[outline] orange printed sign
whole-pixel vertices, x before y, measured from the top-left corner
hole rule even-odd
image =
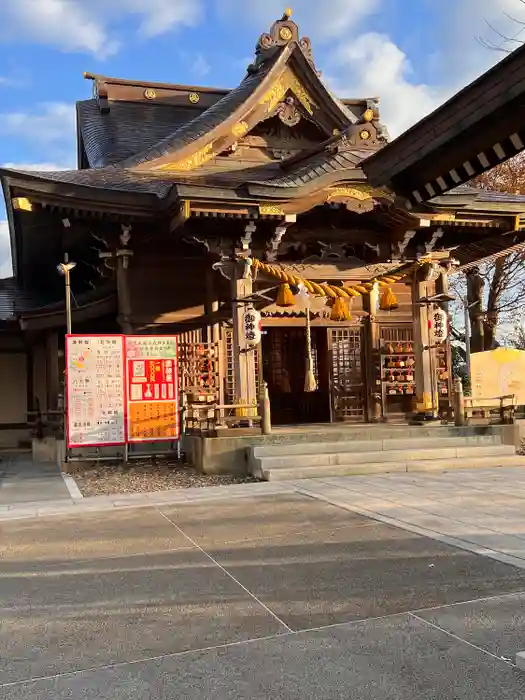
[[[132,442],[139,441],[174,440],[178,439],[179,433],[179,421],[178,419],[179,407],[175,402],[141,402],[139,403],[130,403],[128,417],[128,440]]]

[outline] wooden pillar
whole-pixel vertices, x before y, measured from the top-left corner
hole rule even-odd
[[[369,294],[363,297],[363,310],[369,313],[363,324],[363,339],[364,375],[363,380],[365,384],[365,394],[367,398],[366,407],[366,416],[367,422],[375,423],[381,421],[383,413],[382,404],[382,395],[381,386],[377,384],[377,380],[376,355],[379,351],[379,326],[375,319],[375,314],[378,307],[378,289],[374,288]]]
[[[215,290],[214,277],[214,271],[210,268],[206,268],[205,284],[206,288],[205,305],[205,313],[210,316],[214,316],[219,311],[219,304]],[[207,339],[209,343],[215,343],[219,341],[219,324],[215,322],[208,325],[207,334]]]
[[[130,259],[133,255],[133,251],[127,247],[131,237],[130,231],[131,227],[127,225],[121,225],[122,232],[119,237],[119,244],[115,250],[111,251],[103,251],[98,254],[101,259],[106,259],[115,261],[115,273],[117,289],[117,298],[118,312],[117,321],[121,328],[122,334],[129,334],[133,332],[133,328],[131,322],[131,299],[129,287],[128,268]]]
[[[133,252],[126,247],[116,250],[116,275],[118,302],[118,321],[123,334],[131,334],[133,330],[131,319],[132,312],[128,273],[129,259]]]
[[[436,417],[437,413],[437,395],[435,361],[434,353],[430,346],[429,317],[429,305],[417,303],[423,298],[428,296],[428,283],[419,279],[416,274],[412,290],[413,326],[415,360],[416,412],[419,416]]]
[[[445,345],[445,352],[446,364],[448,375],[448,410],[449,418],[450,420],[453,410],[453,400],[454,384],[452,374],[452,354],[450,333],[449,332]],[[449,282],[448,269],[442,266],[440,275],[436,281],[435,286],[437,294],[449,295]],[[448,301],[443,301],[438,305],[447,313],[449,328],[450,332],[450,315],[449,307],[450,305]]]
[[[46,372],[47,394],[47,406],[48,410],[53,410],[57,408],[58,398],[60,391],[59,361],[58,354],[58,333],[50,331],[46,338]]]
[[[244,277],[244,264],[234,265],[231,280],[232,309],[233,321],[233,348],[236,398],[236,403],[245,404],[252,404],[256,407],[258,403],[256,388],[255,359],[255,349],[249,349],[246,342],[244,331],[244,313],[245,305],[241,300],[252,293],[253,286],[251,277]]]
[[[27,411],[35,410],[36,406],[35,405],[34,378],[34,360],[33,347],[30,343],[26,343],[26,371],[27,393]]]

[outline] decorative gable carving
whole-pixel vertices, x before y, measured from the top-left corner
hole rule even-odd
[[[247,67],[248,74],[252,74],[258,72],[264,65],[269,60],[275,55],[277,51],[293,41],[299,45],[305,56],[315,69],[312,51],[311,42],[308,37],[299,38],[299,30],[297,24],[291,20],[292,11],[287,7],[281,19],[275,22],[270,29],[269,33],[263,33],[258,40],[255,51],[255,61]]]

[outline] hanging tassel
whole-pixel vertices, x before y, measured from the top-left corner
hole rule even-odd
[[[290,287],[289,283],[284,283],[279,286],[276,302],[277,305],[281,307],[289,307],[295,305],[295,299]]]
[[[330,320],[335,321],[351,321],[351,315],[348,304],[347,299],[339,296],[334,300],[332,307],[331,306]]]
[[[380,310],[385,311],[390,311],[394,310],[398,308],[398,304],[397,299],[390,287],[387,287],[381,295],[379,305]]]
[[[317,384],[313,370],[313,362],[311,342],[310,313],[309,308],[306,311],[306,367],[304,391],[308,393],[317,391]]]

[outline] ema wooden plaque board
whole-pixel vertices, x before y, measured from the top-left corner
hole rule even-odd
[[[499,348],[495,350],[472,354],[471,359],[472,397],[476,399],[492,398],[509,395],[515,395],[517,405],[525,405],[525,351],[508,348]]]

